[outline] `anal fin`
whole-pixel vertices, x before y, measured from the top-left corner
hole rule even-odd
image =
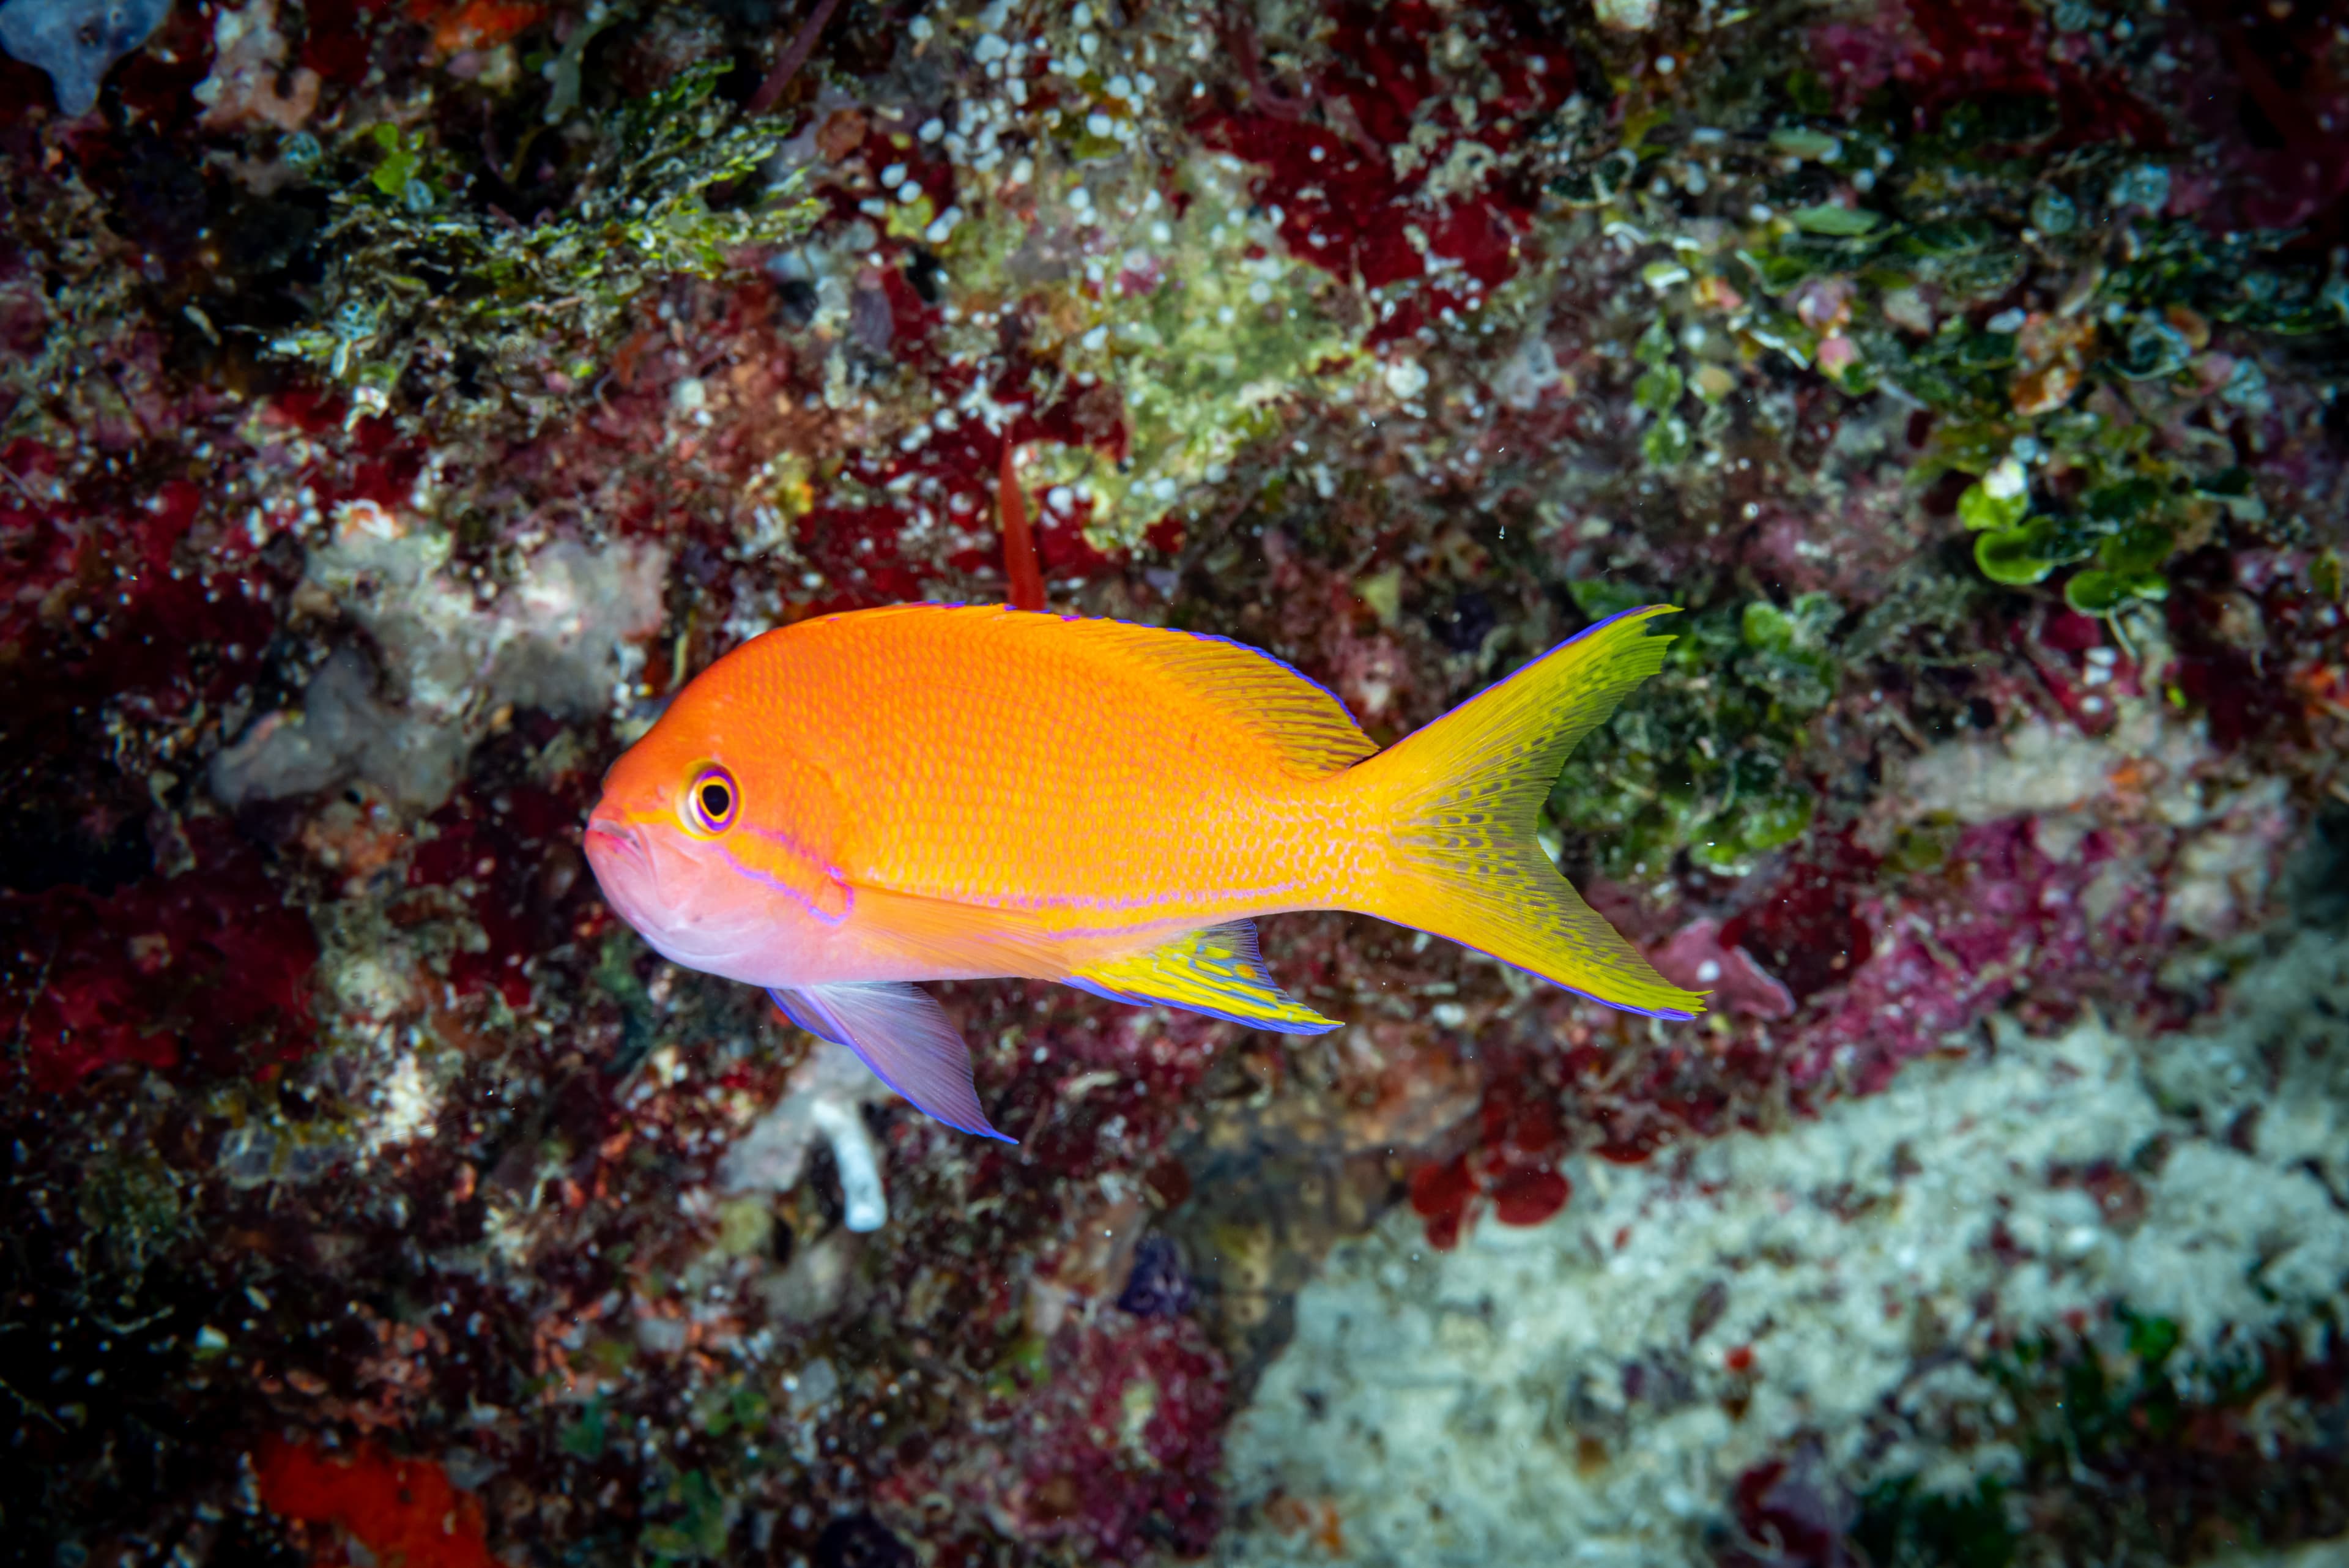
[[[1274,1033],[1320,1033],[1340,1027],[1339,1023],[1318,1014],[1282,990],[1265,970],[1252,921],[1237,920],[1191,932],[1150,950],[1101,962],[1072,972],[1064,983],[1112,1000],[1139,1004],[1156,1003],[1205,1013]]]
[[[906,982],[833,984],[769,991],[771,999],[792,1023],[821,1038],[847,1046],[891,1089],[926,1115],[960,1131],[1010,1143],[1017,1142],[990,1126],[976,1094],[968,1050],[943,1011],[928,994]]]

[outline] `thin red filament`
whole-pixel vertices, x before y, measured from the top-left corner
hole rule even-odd
[[[1008,602],[1016,609],[1040,612],[1046,608],[1043,579],[1033,535],[1025,511],[1024,499],[1015,473],[1015,445],[1007,440],[1001,461],[999,498],[1008,587]]]

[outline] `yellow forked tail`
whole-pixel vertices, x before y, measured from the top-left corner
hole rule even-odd
[[[1671,1019],[1702,1012],[1703,994],[1675,988],[1575,891],[1539,846],[1536,835],[1540,809],[1574,746],[1661,665],[1671,638],[1649,635],[1647,622],[1675,608],[1658,606],[1627,611],[1601,622],[1351,772],[1386,825],[1384,875],[1365,867],[1362,912],[1461,942],[1612,1007]]]

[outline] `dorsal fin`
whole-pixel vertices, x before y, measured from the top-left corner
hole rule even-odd
[[[1283,661],[1261,650],[1216,636],[1106,621],[1085,622],[1086,631],[1206,697],[1273,744],[1291,768],[1316,777],[1348,767],[1378,751],[1335,695]]]
[[[866,618],[887,614],[950,615],[969,618],[975,628],[1003,636],[1047,638],[1062,649],[1110,659],[1155,674],[1175,688],[1213,706],[1220,715],[1263,740],[1293,772],[1317,777],[1349,767],[1378,751],[1335,695],[1269,653],[1216,636],[1104,619],[1026,613],[999,607],[911,605],[854,613]]]
[[[1263,963],[1252,921],[1236,920],[1191,932],[1144,952],[1108,961],[1074,971],[1064,983],[1109,999],[1140,1004],[1159,1003],[1205,1013],[1269,1031],[1290,1033],[1321,1033],[1340,1026],[1337,1022],[1319,1015],[1283,991],[1270,977]]]

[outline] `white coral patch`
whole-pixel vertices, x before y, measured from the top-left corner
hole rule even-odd
[[[432,1135],[437,1127],[437,1115],[442,1097],[439,1087],[429,1079],[412,1047],[402,1049],[375,1096],[381,1109],[374,1123],[365,1130],[363,1147],[371,1156]]]
[[[2068,1333],[2067,1319],[2106,1324],[2116,1303],[2178,1324],[2180,1376],[2323,1311],[2349,1283],[2349,1220],[2326,1195],[2349,1150],[2349,942],[2310,935],[2238,986],[2247,1008],[2204,1035],[2133,1040],[2090,1021],[2051,1041],[2002,1028],[1995,1049],[1972,1061],[1913,1063],[1885,1094],[1840,1103],[1776,1136],[1733,1135],[1631,1170],[1590,1165],[1560,1217],[1529,1231],[1480,1223],[1454,1253],[1433,1253],[1407,1210],[1340,1251],[1298,1301],[1296,1337],[1266,1374],[1227,1447],[1232,1490],[1244,1509],[1276,1494],[1330,1501],[1357,1562],[1707,1564],[1737,1477],[1811,1440],[1835,1482],[1857,1489],[1898,1474],[1954,1490],[2018,1462],[1995,1439],[2002,1394],[1980,1370],[1995,1343]],[[1315,1560],[1311,1540],[1258,1523],[1235,1532],[1223,1560],[1259,1565]],[[2122,1172],[2137,1196],[2108,1215],[2077,1173]],[[1742,1347],[1753,1357],[1750,1388],[1728,1361]],[[2261,1106],[2273,1117],[2244,1135],[2245,1112]],[[1920,1359],[1947,1345],[1961,1361]]]
[[[489,715],[504,706],[534,707],[575,719],[606,708],[626,672],[642,667],[641,642],[659,628],[667,556],[660,545],[622,542],[593,551],[571,540],[548,544],[523,562],[511,586],[491,592],[451,570],[449,535],[372,502],[359,501],[339,508],[332,537],[309,556],[307,576],[333,595],[384,657],[381,697],[364,658],[347,648],[328,660],[305,692],[304,712],[265,714],[222,755],[213,771],[213,792],[230,805],[305,794],[356,776],[369,779],[409,810],[428,811],[446,799]]]

